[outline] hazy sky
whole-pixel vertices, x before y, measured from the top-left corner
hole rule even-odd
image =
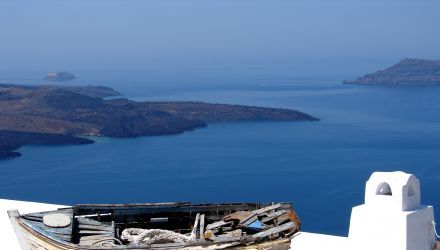
[[[405,57],[412,57],[440,59],[440,0],[242,0],[27,0],[0,0],[0,70],[35,69],[141,69],[147,67],[172,67],[230,65],[272,65],[294,63],[315,64],[347,63],[363,60],[393,62]]]

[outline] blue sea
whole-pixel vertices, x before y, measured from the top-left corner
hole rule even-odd
[[[222,70],[127,72],[78,72],[79,80],[63,84],[99,84],[113,87],[122,92],[125,97],[137,100],[193,100],[220,103],[240,104],[298,109],[319,118],[320,122],[251,122],[211,124],[205,128],[178,135],[123,139],[97,138],[95,144],[82,146],[27,146],[20,149],[24,156],[15,159],[0,161],[0,197],[61,204],[92,203],[119,203],[172,201],[217,202],[255,201],[260,202],[291,201],[303,222],[303,231],[347,235],[351,208],[363,203],[365,183],[373,171],[405,171],[415,174],[421,181],[423,203],[440,207],[440,87],[390,87],[343,85],[341,80],[352,79],[355,75],[303,76],[299,77],[289,72],[287,68],[275,69],[248,68]],[[48,83],[38,80],[39,72],[17,75],[11,73],[1,78],[1,82],[26,83]]]

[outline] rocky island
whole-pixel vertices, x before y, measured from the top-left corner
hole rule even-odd
[[[129,137],[176,134],[204,127],[209,123],[220,122],[243,121],[317,121],[318,119],[296,110],[221,104],[214,104],[199,102],[137,102],[123,98],[107,100],[103,97],[119,95],[117,91],[110,88],[99,86],[69,87],[47,86],[31,86],[0,84],[0,134],[2,143],[0,145],[0,158],[8,156],[18,156],[15,150],[22,145],[31,144],[81,144],[90,143],[90,140],[76,137],[81,136]]]
[[[381,85],[440,85],[440,60],[405,59],[386,69],[375,72],[377,73],[368,74],[355,80],[349,81],[344,81],[344,83],[349,84]]]
[[[8,131],[0,130],[0,159],[5,158],[16,157],[21,155],[21,153],[15,151],[22,146],[28,144],[51,145],[76,145],[89,144],[94,142],[89,139],[59,134],[35,133],[30,132]]]
[[[73,80],[77,78],[76,76],[70,73],[66,72],[49,72],[45,78],[44,78],[45,80],[58,81],[66,81]]]

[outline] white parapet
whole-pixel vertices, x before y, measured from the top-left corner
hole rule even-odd
[[[431,250],[435,247],[434,214],[433,207],[421,205],[420,201],[421,196],[419,180],[413,175],[400,172],[375,172],[371,176],[366,185],[365,196],[365,204],[353,208],[351,217],[349,233],[349,240],[353,243],[358,243],[359,249],[392,250]]]
[[[295,250],[337,250],[357,250],[357,248],[351,245],[351,241],[346,237],[335,236],[320,234],[311,233],[303,232],[299,232],[292,240],[290,249]]]

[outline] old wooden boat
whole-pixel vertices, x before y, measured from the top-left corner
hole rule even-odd
[[[22,249],[27,250],[110,249],[210,249],[271,249],[276,250],[289,249],[291,239],[300,229],[301,223],[290,203],[265,204],[257,203],[199,204],[193,204],[186,202],[178,203],[160,203],[111,205],[107,204],[95,205],[81,205],[50,211],[20,215],[16,209],[8,212]]]

